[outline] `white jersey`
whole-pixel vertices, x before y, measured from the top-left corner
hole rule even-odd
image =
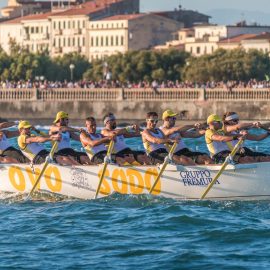
[[[114,148],[112,152],[114,154],[116,154],[125,149],[129,147],[126,144],[124,139],[125,139],[123,135],[118,135],[117,137],[116,135],[116,140],[114,144]]]
[[[147,154],[149,154],[159,149],[163,149],[167,150],[164,144],[158,144],[152,143],[148,141],[144,141],[143,144]],[[164,135],[160,129],[156,128],[155,131],[157,132],[148,131],[153,137],[163,139],[164,137]]]
[[[92,147],[88,145],[84,147],[85,150],[87,154],[90,159],[90,160],[98,153],[105,151],[107,151],[107,150],[104,143],[93,147]],[[103,138],[104,137],[100,134],[93,134],[87,133],[87,134],[93,141],[99,139]]]
[[[3,133],[2,139],[0,141],[0,154],[1,154],[8,148],[12,146],[9,142],[9,141],[5,134]]]

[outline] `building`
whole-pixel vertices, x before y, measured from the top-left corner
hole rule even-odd
[[[258,35],[247,38],[243,40],[242,41],[242,46],[245,50],[256,49],[261,51],[265,53],[269,53],[270,56],[270,32],[266,32],[268,33],[262,33]]]
[[[176,21],[160,16],[152,14],[133,14],[131,15],[117,15],[101,20],[90,22],[89,35],[90,40],[89,53],[90,60],[103,58],[110,55],[118,53],[123,53],[132,50],[148,49],[156,45],[161,44],[172,38],[172,34],[180,28],[181,24]]]
[[[231,38],[221,39],[218,43],[218,48],[222,48],[228,50],[230,50],[240,48],[242,47],[242,41],[248,38],[250,38],[256,36],[256,34],[242,34]]]

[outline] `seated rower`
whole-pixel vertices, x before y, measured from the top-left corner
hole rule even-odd
[[[105,137],[101,134],[100,133],[96,134],[96,121],[94,117],[87,117],[86,120],[85,124],[87,131],[81,130],[80,139],[83,146],[90,160],[95,164],[100,164],[104,162],[104,159],[107,153],[107,149],[105,144],[109,143],[113,138],[114,140],[114,136]]]
[[[228,155],[229,156],[233,148],[232,144],[231,142],[235,140],[244,139],[247,134],[245,131],[243,134],[233,134],[225,132],[222,128],[222,119],[218,115],[212,114],[207,119],[207,124],[209,125],[209,129],[206,130],[205,137],[206,143],[211,157],[216,164],[223,163]],[[249,163],[253,160],[249,158],[244,158],[236,154],[234,160],[240,163]]]
[[[76,141],[80,141],[80,137],[77,133],[81,131],[68,126],[69,122],[69,118],[67,113],[62,111],[61,111],[57,113],[56,118],[54,121],[54,123],[50,128],[49,135],[61,133],[61,139],[58,145],[57,149],[56,154],[67,157],[71,160],[73,165],[87,164],[91,164],[90,160],[87,155],[86,153],[73,150],[71,147],[71,139],[75,140]]]
[[[168,152],[166,147],[165,144],[179,142],[179,138],[177,138],[177,137],[173,139],[166,137],[162,131],[158,128],[156,128],[156,126],[158,122],[158,114],[155,112],[148,112],[146,118],[146,128],[142,133],[143,144],[146,151],[153,165],[160,164],[164,162],[166,156],[168,156]],[[185,157],[173,155],[172,157],[174,162],[182,165],[186,164],[191,161]]]
[[[117,129],[116,120],[115,116],[111,113],[104,116],[103,120],[105,127],[101,132],[102,136],[109,137],[115,136],[115,142],[113,152],[113,157],[115,157],[116,162],[122,165],[127,163],[135,165],[141,165],[145,164],[146,165],[151,163],[144,151],[139,151],[131,150],[126,144],[124,139],[127,138],[139,137],[141,136],[139,128],[137,125],[133,125],[132,127]]]
[[[243,129],[243,125],[246,128],[265,128],[259,122],[251,123],[239,123],[239,117],[237,113],[233,112],[228,112],[224,114],[223,119],[223,128],[225,132],[229,132],[232,134],[239,134],[241,129]],[[247,147],[241,147],[239,154],[242,157],[248,157],[253,159],[253,162],[266,162],[270,161],[270,155],[268,155],[264,153],[254,151]],[[256,141],[260,141],[263,140],[269,136],[269,133],[266,133],[258,135],[248,133],[246,137],[246,140]],[[233,148],[236,144],[238,140],[233,140],[232,142]]]
[[[174,153],[177,156],[182,157],[186,164],[183,165],[207,164],[212,164],[213,162],[211,158],[205,153],[201,152],[196,152],[189,150],[185,143],[183,142],[182,138],[197,138],[201,137],[205,134],[205,130],[201,131],[197,129],[198,125],[188,125],[181,127],[175,127],[176,118],[177,114],[170,110],[167,110],[162,114],[163,124],[160,128],[163,131],[164,135],[171,139],[178,138],[179,142],[177,147]],[[187,131],[192,128],[196,128],[196,132]]]
[[[29,122],[27,121],[21,121],[18,126],[19,131],[20,135],[18,138],[18,144],[23,154],[34,164],[40,164],[45,162],[46,158],[49,154],[49,152],[39,143],[44,143],[48,141],[60,141],[61,139],[61,135],[59,134],[48,136],[42,135],[44,136],[37,136],[33,134],[31,134],[31,129],[33,128]],[[53,158],[54,158],[54,160],[60,164],[69,165],[70,165],[66,159],[65,158],[55,154]]]
[[[8,139],[11,138],[18,137],[19,135],[19,131],[0,130],[0,162],[3,163],[26,163],[30,161],[25,157],[21,151],[12,146]],[[7,125],[1,125],[0,129],[14,126],[16,124],[13,122],[8,122]]]

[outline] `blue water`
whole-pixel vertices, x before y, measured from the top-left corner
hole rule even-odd
[[[127,196],[115,194],[109,197],[93,201],[63,201],[55,203],[49,202],[0,202],[0,269],[256,269],[270,269],[270,201],[245,202],[185,201],[179,201],[149,196]],[[247,143],[247,145],[262,151],[270,152],[270,139],[260,142]],[[194,149],[201,151],[206,150],[203,138],[195,141],[187,140],[188,144]],[[133,148],[137,150],[139,141],[129,140]],[[75,144],[78,150],[81,145]]]

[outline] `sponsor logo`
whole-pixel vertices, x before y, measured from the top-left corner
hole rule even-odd
[[[212,182],[211,172],[208,170],[202,170],[198,171],[179,171],[180,177],[185,187],[186,186],[206,186]],[[215,184],[219,184],[221,183],[217,180]]]

